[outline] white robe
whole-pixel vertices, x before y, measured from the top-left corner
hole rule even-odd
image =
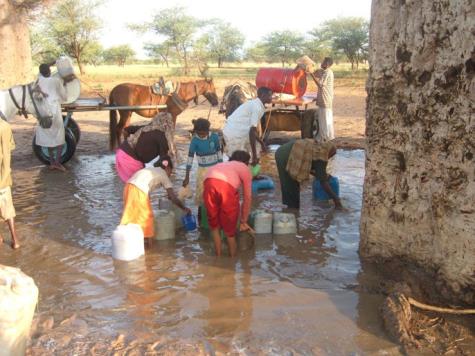
[[[46,99],[50,107],[52,115],[52,126],[47,129],[38,125],[36,129],[36,144],[45,147],[56,147],[65,144],[65,130],[62,117],[61,103],[65,101],[67,97],[66,90],[59,78],[51,77],[44,77],[40,74],[38,78],[38,83],[42,91],[48,95]]]
[[[333,121],[333,113],[331,108],[325,108],[319,107],[316,113],[316,120],[318,124],[318,130],[314,139],[318,142],[324,142],[332,140],[335,138],[334,132]]]

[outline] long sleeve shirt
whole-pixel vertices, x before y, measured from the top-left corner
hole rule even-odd
[[[187,165],[187,169],[191,169],[195,154],[197,157],[198,165],[201,167],[209,167],[223,161],[222,153],[220,145],[219,136],[215,133],[211,133],[205,140],[196,135],[194,135],[190,143],[188,155]]]
[[[252,190],[252,176],[249,167],[244,163],[237,161],[230,161],[216,164],[208,170],[205,179],[210,178],[218,179],[226,182],[239,191],[241,184],[243,188],[243,202],[241,212],[241,221],[245,223],[248,219],[251,206]]]

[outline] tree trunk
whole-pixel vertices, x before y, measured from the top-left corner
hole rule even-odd
[[[221,68],[222,64],[222,60],[221,57],[218,57],[218,68]]]
[[[32,67],[30,40],[26,12],[17,9],[7,0],[0,0],[0,88],[6,88],[14,85],[28,82],[34,79]]]
[[[366,170],[360,230],[361,234],[360,253],[361,257],[397,259],[410,261],[428,271],[437,271],[437,280],[431,281],[437,293],[449,299],[465,301],[470,304],[475,303],[475,184],[474,156],[475,152],[475,123],[472,106],[475,101],[475,44],[473,1],[467,0],[438,2],[423,0],[413,2],[396,0],[373,0],[370,34],[370,48],[369,55],[370,71],[367,83],[367,121]]]

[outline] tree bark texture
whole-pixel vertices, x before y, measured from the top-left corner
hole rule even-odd
[[[17,6],[13,6],[11,1],[7,0],[0,0],[0,88],[7,88],[14,85],[26,83],[33,80],[31,52],[30,41],[26,9]],[[21,1],[16,1],[16,5],[21,5]]]
[[[471,0],[373,0],[369,50],[370,71],[367,83],[367,128],[366,175],[364,185],[363,208],[360,229],[361,234],[360,253],[362,257],[403,258],[425,268],[437,271],[440,281],[454,293],[470,303],[475,301],[475,118],[474,110],[475,96],[475,2]]]

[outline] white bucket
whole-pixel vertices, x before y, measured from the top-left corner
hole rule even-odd
[[[297,225],[296,218],[294,214],[288,213],[278,213],[274,213],[273,231],[275,235],[293,234],[297,234]]]
[[[256,234],[271,234],[272,232],[273,217],[272,213],[269,213],[264,210],[257,210],[253,213],[254,225],[253,223]]]
[[[74,69],[72,61],[69,57],[65,56],[60,56],[56,61],[56,67],[59,74],[62,78],[65,78],[73,74],[74,74]]]
[[[144,254],[144,237],[142,228],[138,225],[134,224],[130,224],[126,225],[120,225],[114,230],[112,238],[112,255],[114,259],[126,261],[130,261],[138,258]]]
[[[175,239],[175,215],[173,211],[159,210],[157,214],[156,223],[156,231],[155,240],[160,240]]]
[[[32,278],[23,273],[20,269],[6,266],[0,265],[0,355],[3,356],[9,355],[16,356],[24,355],[25,353],[31,325],[35,309],[38,299],[38,289]]]

